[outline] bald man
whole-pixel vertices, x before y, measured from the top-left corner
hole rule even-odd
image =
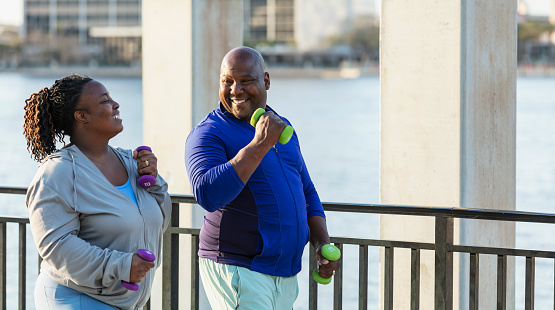
[[[301,260],[304,248],[309,241],[316,250],[320,275],[329,279],[339,267],[339,263],[326,260],[320,253],[321,246],[329,243],[324,211],[316,190],[311,180],[300,150],[298,137],[295,133],[286,145],[277,144],[282,131],[290,123],[266,104],[270,81],[269,73],[265,71],[264,60],[258,51],[247,47],[238,47],[228,52],[222,61],[220,74],[219,107],[213,111],[191,131],[185,146],[185,159],[189,177],[195,198],[206,211],[200,235],[199,256],[201,276],[208,298],[213,309],[254,309],[291,309],[298,294],[297,274],[301,269]],[[254,128],[250,124],[251,116],[259,107],[266,110]]]

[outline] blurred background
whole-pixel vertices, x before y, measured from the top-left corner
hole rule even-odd
[[[141,64],[141,0],[2,0],[0,15],[0,70],[25,70],[41,68],[56,68],[62,66],[85,66],[90,68],[113,67],[125,68],[130,75],[140,76]],[[259,49],[270,67],[331,68],[351,67],[361,68],[363,73],[377,73],[379,54],[380,0],[340,0],[326,1],[325,6],[316,0],[244,0],[244,44]],[[553,66],[555,62],[555,11],[552,0],[518,0],[518,61],[523,70],[529,70],[533,67]]]

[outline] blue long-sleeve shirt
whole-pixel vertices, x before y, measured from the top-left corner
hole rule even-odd
[[[287,145],[278,144],[266,154],[259,165],[245,185],[229,162],[235,155],[253,139],[256,130],[248,123],[236,118],[220,104],[220,108],[214,110],[200,123],[190,133],[185,146],[185,161],[194,196],[198,202],[206,211],[200,235],[199,256],[221,263],[245,267],[251,270],[275,276],[293,276],[301,270],[301,256],[310,236],[307,218],[317,215],[325,217],[321,202],[309,174],[300,150],[298,138],[295,133]]]

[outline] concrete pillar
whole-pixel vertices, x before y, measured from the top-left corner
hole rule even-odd
[[[242,32],[243,11],[242,0],[142,0],[143,38],[143,135],[145,144],[150,145],[158,158],[159,173],[168,181],[170,193],[175,194],[191,193],[184,162],[184,144],[190,130],[212,110],[218,105],[219,74],[220,64],[225,53],[234,47],[242,45]],[[180,271],[180,307],[187,308],[189,303],[190,289],[189,284],[190,274],[189,265],[184,263],[190,257],[189,240],[180,245],[183,262]],[[191,227],[194,218],[202,220],[202,212],[198,206],[194,209],[182,207],[180,213],[180,226]],[[161,309],[160,289],[153,292],[153,309]],[[155,288],[161,288],[161,267],[156,278]]]
[[[416,1],[392,0],[382,2],[381,29],[381,116],[380,203],[391,204],[515,210],[516,122],[516,1],[496,0],[472,0],[450,1],[424,0]],[[454,242],[471,245],[511,247],[515,245],[515,224],[465,220],[455,221]],[[380,221],[380,238],[430,242],[434,242],[434,219],[397,216],[381,216]],[[395,254],[394,309],[408,309],[410,305],[410,251],[398,250]],[[496,309],[495,258],[482,256],[480,260],[480,309]],[[454,255],[454,309],[468,309],[468,255]],[[434,293],[434,255],[422,250],[420,309],[433,309]],[[509,264],[508,309],[514,309],[514,264]]]

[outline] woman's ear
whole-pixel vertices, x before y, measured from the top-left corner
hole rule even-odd
[[[86,123],[88,123],[88,121],[86,117],[86,115],[84,111],[75,111],[74,113],[74,117],[77,122],[85,124]]]

